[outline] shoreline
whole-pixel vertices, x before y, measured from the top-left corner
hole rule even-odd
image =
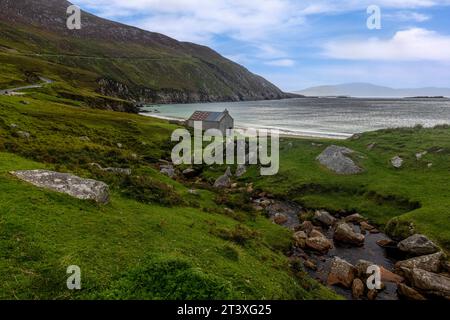
[[[274,130],[278,130],[280,138],[285,138],[308,139],[322,139],[341,140],[345,140],[350,138],[354,134],[336,133],[328,133],[308,131],[295,131],[287,129],[282,128],[245,124],[243,125],[236,125],[235,128],[238,129],[247,129],[251,128],[258,129]],[[182,118],[170,117],[157,114],[153,113],[139,113],[139,115],[163,120],[172,121],[185,121],[186,119]]]

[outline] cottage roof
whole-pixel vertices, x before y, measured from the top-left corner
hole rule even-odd
[[[197,111],[195,111],[188,120],[197,121],[208,121],[217,122],[221,121],[223,117],[227,114],[227,111],[221,112],[198,111]]]

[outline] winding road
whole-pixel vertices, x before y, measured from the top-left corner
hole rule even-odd
[[[14,93],[18,91],[24,90],[28,89],[39,88],[43,87],[45,85],[50,84],[53,82],[52,80],[41,77],[40,76],[40,80],[44,82],[43,83],[25,86],[13,88],[8,89],[0,90],[0,95],[4,95]]]

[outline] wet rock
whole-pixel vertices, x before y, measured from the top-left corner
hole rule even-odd
[[[424,296],[414,289],[402,283],[398,285],[397,290],[397,291],[400,296],[405,298],[409,300],[426,300],[426,298]]]
[[[30,183],[38,187],[58,192],[67,194],[73,197],[84,200],[93,200],[99,203],[105,204],[109,202],[109,186],[102,182],[90,179],[85,179],[69,174],[43,170],[30,170],[28,171],[19,171],[11,172],[11,174],[22,180]]]
[[[397,156],[396,156],[391,159],[391,164],[393,167],[398,169],[402,167],[403,165],[404,160],[401,157]]]
[[[348,148],[333,145],[326,148],[317,158],[319,162],[330,170],[338,174],[346,175],[357,174],[363,171],[348,155],[349,155],[355,152]]]
[[[305,248],[306,244],[306,241],[308,237],[306,233],[307,232],[301,231],[297,231],[299,232],[294,233],[293,237],[296,245],[301,248]]]
[[[444,276],[439,274],[432,273],[428,271],[417,268],[410,270],[404,268],[403,270],[410,281],[412,287],[423,291],[427,294],[442,297],[450,300],[450,278]]]
[[[333,246],[332,242],[326,238],[323,234],[316,230],[312,230],[310,234],[310,236],[306,241],[306,247],[322,253],[325,253],[330,250]]]
[[[357,271],[355,267],[348,262],[338,257],[334,257],[331,263],[331,269],[327,281],[328,285],[341,285],[347,288],[351,287],[355,278]]]
[[[441,251],[433,254],[422,256],[417,257],[402,261],[397,262],[395,266],[396,270],[402,270],[402,268],[412,269],[417,268],[425,270],[431,272],[436,273],[440,272],[441,268],[441,260],[444,255]]]
[[[369,231],[370,233],[370,231],[375,229],[375,227],[371,225],[364,221],[363,220],[360,224],[361,229],[367,231]]]
[[[374,263],[369,261],[360,259],[357,263],[355,267],[357,271],[357,276],[362,279],[367,279],[369,275],[368,276],[367,271],[369,267],[374,265]]]
[[[381,247],[385,248],[389,247],[396,246],[396,244],[393,240],[387,239],[381,239],[383,240],[379,240],[375,243]]]
[[[360,214],[356,213],[357,214],[353,214],[344,218],[344,221],[348,223],[360,223],[364,221],[366,221],[366,219],[362,216]]]
[[[279,225],[281,225],[287,222],[288,221],[288,217],[284,214],[280,213],[276,213],[273,219],[274,223],[275,223]]]
[[[309,221],[305,221],[300,225],[299,230],[304,231],[305,231],[308,236],[314,228],[314,225]]]
[[[398,245],[398,249],[406,253],[416,256],[426,255],[435,253],[440,250],[434,243],[425,236],[420,234],[415,234],[402,241]]]
[[[245,165],[238,165],[237,169],[236,170],[235,175],[236,177],[240,177],[244,175],[245,174],[247,170]]]
[[[356,233],[350,225],[346,223],[340,223],[336,228],[334,234],[334,239],[339,242],[353,245],[360,246],[364,244],[365,239],[364,235],[360,234],[361,233]]]
[[[358,299],[360,299],[364,294],[365,288],[364,283],[359,279],[357,278],[353,280],[352,287],[352,294],[353,298]]]
[[[307,260],[304,262],[304,266],[309,269],[315,271],[317,270],[317,266],[316,263],[311,260]]]
[[[378,295],[378,291],[373,289],[374,290],[369,290],[367,294],[367,298],[370,300],[376,300],[376,299]]]
[[[175,176],[175,170],[173,166],[171,165],[162,165],[160,171],[161,173],[166,175],[172,178]]]
[[[382,266],[380,266],[381,278],[382,282],[398,283],[396,284],[404,282],[405,279],[399,275],[396,274],[388,270]]]
[[[336,221],[336,217],[335,219],[331,214],[326,211],[322,210],[319,210],[314,213],[313,221],[317,222],[325,226],[329,226],[333,225]]]

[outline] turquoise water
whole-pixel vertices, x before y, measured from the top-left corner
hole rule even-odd
[[[302,98],[298,99],[225,103],[186,104],[151,106],[145,108],[149,111],[156,110],[160,113],[147,113],[143,115],[174,119],[187,119],[195,110],[210,111],[223,111],[226,107],[234,119],[237,127],[266,128],[276,128],[287,134],[321,137],[346,138],[356,133],[396,127],[408,127],[420,124],[429,127],[441,124],[450,124],[450,99],[366,99],[344,98]]]

